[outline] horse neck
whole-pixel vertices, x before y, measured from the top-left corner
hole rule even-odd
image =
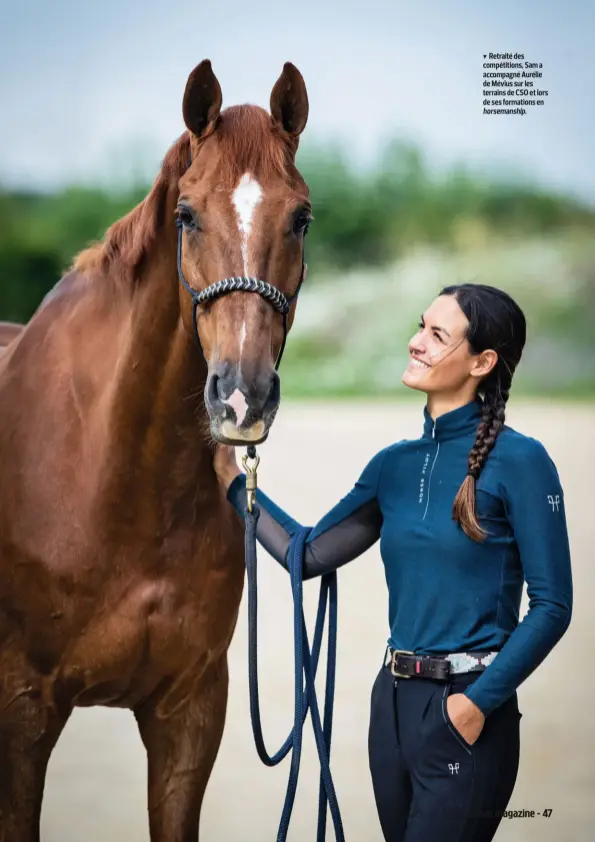
[[[109,461],[113,468],[112,478],[118,477],[118,483],[126,485],[126,496],[147,494],[153,499],[168,499],[175,508],[182,497],[190,501],[210,494],[217,481],[212,469],[212,451],[208,429],[208,420],[203,397],[207,366],[194,338],[182,321],[180,309],[180,289],[177,275],[175,226],[171,224],[160,236],[147,255],[142,276],[136,281],[124,319],[125,340],[123,352],[118,360],[109,421]]]

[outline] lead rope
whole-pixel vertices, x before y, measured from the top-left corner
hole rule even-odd
[[[250,445],[243,461],[246,472],[247,506],[244,513],[246,522],[245,547],[248,587],[248,624],[249,628],[248,659],[250,709],[253,734],[258,755],[265,765],[274,766],[281,762],[292,748],[292,754],[286,795],[277,836],[277,842],[286,841],[297,788],[301,754],[303,727],[309,709],[321,769],[319,791],[317,842],[324,842],[326,835],[327,802],[330,809],[337,842],[345,842],[340,812],[330,769],[330,756],[336,665],[337,618],[337,574],[333,572],[322,576],[312,651],[310,650],[303,609],[302,579],[305,544],[311,531],[311,527],[300,527],[292,537],[288,553],[288,562],[294,607],[294,668],[295,692],[294,725],[286,740],[276,754],[270,757],[264,744],[259,701],[257,647],[257,572],[256,529],[260,511],[256,498],[258,457],[254,446]],[[329,610],[327,663],[323,725],[321,723],[315,684],[328,602]],[[252,467],[247,465],[248,458],[256,460]],[[306,686],[305,692],[303,686],[304,675]]]

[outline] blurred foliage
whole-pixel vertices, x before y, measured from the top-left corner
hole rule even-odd
[[[430,244],[416,246],[401,259],[375,269],[357,268],[320,272],[315,285],[305,286],[283,361],[283,392],[292,396],[327,398],[331,396],[406,397],[400,380],[408,362],[408,342],[417,329],[418,318],[444,286],[469,281],[489,284],[509,292],[522,308],[528,320],[527,342],[513,382],[514,394],[595,398],[595,337],[592,324],[595,318],[595,239],[587,233],[562,230],[543,235],[495,241],[485,246],[454,250]]]
[[[595,211],[576,200],[520,181],[497,181],[481,178],[459,166],[439,175],[428,166],[416,146],[395,141],[386,146],[373,170],[357,170],[337,147],[301,149],[298,164],[310,188],[315,220],[307,239],[308,282],[300,298],[300,311],[290,359],[285,392],[310,395],[313,367],[318,369],[316,381],[325,394],[371,393],[386,387],[369,376],[373,337],[363,337],[357,360],[351,359],[352,324],[361,324],[361,285],[370,289],[364,313],[374,326],[386,311],[389,300],[386,348],[372,353],[394,375],[388,361],[399,343],[407,340],[410,318],[402,302],[417,302],[417,292],[424,289],[425,305],[446,282],[478,280],[506,288],[524,305],[528,318],[538,329],[534,346],[555,354],[565,342],[564,363],[588,352],[578,380],[567,379],[569,390],[595,392],[595,358],[592,354],[595,313],[595,255],[591,246],[595,220]],[[0,319],[28,321],[43,297],[67,269],[78,250],[103,236],[106,229],[146,195],[148,184],[120,193],[75,186],[50,195],[0,190]],[[342,300],[352,277],[356,310],[337,304],[337,284],[342,284]],[[558,390],[556,383],[530,378],[538,391]],[[323,330],[318,329],[326,298],[333,302],[333,313],[323,318]],[[542,279],[547,276],[548,294],[543,294]],[[341,325],[339,332],[327,330],[332,323]],[[345,337],[350,337],[350,347],[344,347]]]
[[[424,161],[420,150],[414,146],[395,141],[387,145],[375,170],[360,172],[349,166],[339,149],[314,150],[301,157],[300,166],[311,190],[315,221],[308,239],[308,255],[314,266],[326,265],[340,268],[361,265],[377,266],[400,258],[418,244],[432,244],[454,249],[485,245],[496,238],[524,237],[566,228],[592,228],[595,217],[595,211],[570,198],[556,195],[528,184],[495,182],[481,179],[459,166],[441,175],[434,174]]]
[[[143,187],[121,196],[93,189],[73,187],[50,195],[33,193],[0,191],[0,318],[5,320],[28,321],[43,297],[55,284],[69,267],[75,254],[92,241],[101,239],[109,225],[126,213],[145,196],[148,188]]]

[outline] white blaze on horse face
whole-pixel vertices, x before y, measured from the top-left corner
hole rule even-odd
[[[237,215],[238,225],[241,241],[241,250],[244,276],[249,276],[248,266],[249,254],[248,248],[250,235],[252,231],[253,216],[255,209],[262,199],[263,191],[258,181],[247,172],[242,175],[232,195],[232,201]],[[240,390],[236,389],[225,403],[234,410],[236,417],[236,427],[240,426],[244,420],[248,407],[245,396]],[[243,347],[246,336],[246,320],[244,319],[240,333],[239,361],[241,365]],[[227,426],[230,422],[225,422]]]
[[[242,175],[232,195],[232,199],[238,218],[238,226],[241,239],[241,248],[244,276],[248,276],[248,242],[252,227],[252,221],[255,208],[261,200],[263,193],[258,181],[247,172]],[[246,334],[246,325],[243,321],[240,342],[239,357],[241,362],[243,346]]]
[[[241,249],[243,261],[244,275],[248,277],[248,242],[252,227],[252,221],[255,208],[261,200],[263,193],[258,181],[248,173],[244,173],[232,195],[232,199],[238,218],[238,225],[241,238]]]
[[[246,321],[244,317],[240,333],[239,361],[241,362],[243,346],[246,336]]]

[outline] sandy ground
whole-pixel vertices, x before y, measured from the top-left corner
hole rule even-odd
[[[575,605],[570,630],[546,660],[518,689],[521,712],[521,766],[509,809],[552,810],[551,818],[504,819],[496,837],[501,842],[589,842],[595,826],[595,718],[591,713],[594,685],[595,516],[591,506],[592,472],[595,462],[595,407],[515,403],[513,399],[507,423],[543,441],[557,465],[564,486],[573,554]],[[98,708],[75,711],[52,757],[46,786],[42,822],[42,842],[147,842],[145,755],[131,713]],[[368,459],[380,448],[402,438],[418,437],[421,427],[421,405],[315,405],[284,403],[268,443],[260,449],[259,485],[302,523],[313,524],[350,489]],[[339,573],[339,651],[332,766],[348,842],[382,842],[367,764],[367,733],[370,689],[383,654],[387,631],[387,598],[378,545]],[[250,729],[246,661],[247,624],[245,599],[230,654],[231,685],[226,730],[203,805],[201,841],[236,840],[262,842],[275,839],[287,780],[288,760],[274,770],[262,766],[255,752]],[[289,730],[292,714],[291,600],[287,575],[259,548],[262,709],[268,751],[276,751]],[[289,840],[315,840],[318,778],[316,754],[308,723],[302,763],[301,778]],[[305,587],[309,618],[313,618],[319,584],[312,582]]]

